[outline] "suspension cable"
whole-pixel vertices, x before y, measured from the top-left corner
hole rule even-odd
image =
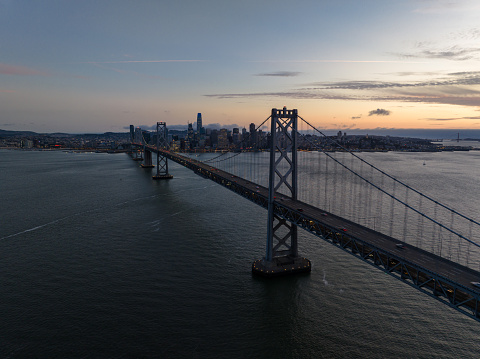
[[[324,154],[337,163],[366,182],[393,199],[398,202],[431,221],[432,222],[461,238],[480,248],[480,244],[478,244],[442,224],[436,220],[421,212],[406,203],[400,199],[389,193],[376,185],[361,175],[357,173],[330,155],[321,148],[319,148],[311,141],[304,136],[300,134],[306,141],[313,145],[313,147],[321,150]],[[377,168],[366,161],[355,155],[349,150],[344,149],[353,155],[367,164],[377,169]],[[387,175],[388,177],[405,186],[411,189],[409,186],[404,185],[401,181],[395,180],[395,178],[379,170],[383,174]],[[436,204],[441,206],[449,210],[454,211],[443,205],[437,201],[431,200]],[[302,118],[298,116],[308,124],[314,128],[314,127]],[[326,137],[321,131],[317,130],[321,134]],[[421,194],[419,191],[414,190],[416,193]],[[469,219],[469,218],[462,215],[463,218]],[[473,219],[472,222],[477,223]],[[424,196],[426,198],[430,197]],[[342,148],[344,147],[340,145]]]
[[[449,211],[453,212],[463,218],[480,226],[480,223],[476,221],[437,201],[413,188],[408,185],[385,172],[380,169],[367,161],[358,156],[351,151],[346,148],[336,141],[331,139],[300,116],[297,116],[304,121],[316,131],[326,138],[328,141],[332,142],[342,149],[348,152],[353,156],[370,166],[384,175],[404,186],[425,198],[438,205]],[[322,148],[322,152],[324,152]]]

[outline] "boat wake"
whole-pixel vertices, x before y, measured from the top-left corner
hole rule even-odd
[[[0,240],[3,240],[15,237],[20,235],[38,230],[58,223],[69,219],[75,217],[98,211],[104,210],[106,208],[98,208],[76,213],[71,215],[56,219],[47,223],[43,224],[12,234],[0,238]],[[161,197],[167,195],[175,195],[179,193],[177,192],[173,192],[167,194],[155,195],[137,198],[130,200],[121,202],[114,205],[113,206],[117,207],[140,201],[147,199],[156,198]],[[202,189],[209,187],[215,186],[215,184],[212,185],[200,187]],[[171,217],[179,214],[182,212],[178,212],[173,214],[168,217]],[[196,192],[199,188],[193,188],[195,189],[188,189]],[[183,190],[179,192],[184,192],[188,190]]]

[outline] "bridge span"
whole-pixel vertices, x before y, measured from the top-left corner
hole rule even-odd
[[[480,236],[480,223],[414,189],[349,151],[333,140],[340,152],[352,155],[346,160],[318,146],[320,140],[300,134],[297,123],[299,118],[316,132],[322,133],[299,116],[296,110],[282,110],[272,109],[272,114],[259,128],[270,118],[271,130],[265,139],[268,144],[269,164],[256,162],[259,156],[253,156],[253,162],[240,162],[239,168],[251,167],[249,173],[239,171],[235,158],[242,152],[240,147],[221,159],[222,155],[203,161],[167,150],[165,123],[157,123],[157,145],[153,146],[143,139],[132,139],[132,145],[142,147],[145,153],[157,153],[157,179],[173,178],[168,172],[167,160],[173,161],[255,203],[268,211],[266,252],[265,257],[252,263],[252,273],[268,277],[299,272],[310,272],[311,262],[298,254],[297,231],[299,227],[407,284],[480,322]],[[323,155],[324,162],[318,164],[319,158],[314,156],[301,156],[305,163],[298,160],[298,144],[300,140]],[[364,221],[376,211],[380,224],[371,226]],[[303,163],[302,178],[305,182],[301,185],[298,176],[298,167]],[[268,184],[257,172],[268,172]],[[262,136],[252,133],[256,141]],[[312,175],[312,182],[303,178]],[[298,193],[303,184],[305,191]]]
[[[284,195],[278,195],[275,199],[274,211],[276,215],[304,229],[327,242],[336,246],[407,284],[477,320],[480,321],[480,289],[470,284],[479,280],[480,273],[474,270],[383,234],[303,202]],[[163,156],[191,170],[202,177],[209,179],[264,208],[268,210],[268,188],[262,186],[216,168],[192,158],[185,157],[180,154],[161,149],[157,150],[154,146],[147,146],[148,150],[159,153]]]

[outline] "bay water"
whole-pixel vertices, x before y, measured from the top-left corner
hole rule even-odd
[[[168,181],[152,181],[152,170],[143,169],[126,154],[74,153],[58,151],[24,151],[0,150],[0,358],[248,358],[477,358],[480,354],[480,323],[423,294],[314,236],[299,229],[299,251],[312,261],[312,273],[269,280],[252,276],[251,263],[264,255],[267,215],[265,210],[218,185],[170,161],[170,172],[175,178]],[[436,153],[378,153],[365,155],[386,171],[412,184],[417,189],[427,188],[430,194],[468,212],[478,219],[480,185],[478,180],[480,151]]]

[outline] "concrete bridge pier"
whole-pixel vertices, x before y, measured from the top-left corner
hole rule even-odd
[[[154,166],[152,163],[152,152],[145,147],[147,146],[144,146],[144,162],[141,166],[141,167],[146,168],[153,168]]]

